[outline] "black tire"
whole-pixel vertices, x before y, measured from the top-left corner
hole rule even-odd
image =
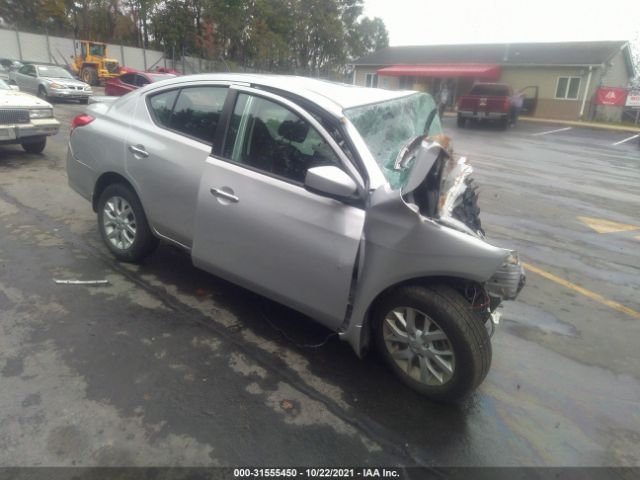
[[[38,154],[42,153],[46,145],[46,137],[39,139],[39,140],[27,143],[21,143],[22,147],[27,153]]]
[[[100,196],[98,202],[98,224],[101,236],[105,244],[118,260],[125,262],[138,262],[153,252],[156,248],[158,244],[158,240],[153,234],[150,228],[142,206],[137,196],[130,187],[119,183],[108,185]],[[135,234],[129,246],[123,247],[119,247],[110,241],[107,228],[112,228],[105,225],[105,221],[106,217],[105,208],[108,202],[113,203],[116,198],[124,199],[128,203],[131,208],[135,227]]]
[[[39,86],[38,91],[38,97],[46,101],[50,101],[49,97],[46,92],[45,88],[43,86]]]
[[[375,341],[378,350],[386,362],[403,383],[431,399],[438,401],[453,401],[463,398],[475,390],[482,382],[490,369],[492,354],[490,338],[484,324],[479,319],[472,310],[467,300],[456,291],[445,285],[436,284],[431,286],[407,285],[393,290],[378,301],[372,313]],[[424,313],[446,334],[449,348],[453,351],[455,359],[453,373],[445,383],[437,385],[430,385],[414,378],[396,363],[384,338],[383,323],[388,315],[395,309],[401,307],[409,307]]]
[[[457,116],[457,127],[462,128],[464,128],[466,125],[466,119],[459,114]]]
[[[80,103],[82,104],[86,104],[84,105],[88,104],[88,100],[90,99],[87,98],[82,98],[84,99],[80,99]]]
[[[482,227],[480,216],[480,209],[478,203],[479,196],[478,191],[479,188],[474,179],[469,176],[465,181],[467,187],[463,195],[457,199],[457,204],[453,210],[453,217],[461,221],[475,232],[484,237],[485,233]]]
[[[98,85],[98,75],[97,70],[93,67],[84,67],[81,72],[81,80],[90,85],[94,86]]]
[[[505,118],[501,118],[498,122],[498,126],[501,130],[505,130],[508,128],[509,124],[509,117],[503,117]]]

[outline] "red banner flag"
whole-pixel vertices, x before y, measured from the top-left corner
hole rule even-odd
[[[597,90],[596,99],[596,104],[600,105],[619,106],[624,106],[626,100],[627,94],[627,90],[623,88],[611,87],[602,87]]]

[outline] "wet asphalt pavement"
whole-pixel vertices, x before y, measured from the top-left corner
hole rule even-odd
[[[640,310],[640,150],[635,142],[613,145],[631,134],[581,129],[535,135],[563,127],[523,123],[505,132],[488,127],[456,129],[452,118],[444,121],[457,153],[470,155],[481,189],[482,220],[491,242],[518,249],[526,262],[552,277],[528,271],[528,283],[518,301],[505,305],[504,318],[493,339],[493,367],[485,382],[471,398],[457,405],[432,404],[397,382],[374,354],[360,361],[346,344],[332,336],[321,345],[330,333],[304,316],[194,268],[186,254],[165,244],[140,267],[116,262],[102,245],[90,205],[67,187],[65,161],[69,121],[84,108],[76,104],[56,104],[56,115],[63,124],[62,132],[50,139],[43,155],[29,155],[14,145],[0,148],[0,466],[31,465],[449,465],[639,466],[640,460],[640,319],[632,314]],[[604,220],[637,227],[600,234],[577,217]],[[54,284],[53,278],[108,279],[110,285],[90,287]]]

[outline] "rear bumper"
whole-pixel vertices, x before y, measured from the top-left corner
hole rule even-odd
[[[458,116],[467,119],[476,119],[481,120],[485,119],[490,120],[499,120],[508,118],[508,113],[504,112],[476,112],[472,111],[458,110]]]

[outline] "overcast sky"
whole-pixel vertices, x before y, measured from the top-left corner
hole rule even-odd
[[[640,0],[532,0],[468,0],[365,0],[365,15],[382,17],[387,27],[390,38],[390,45],[414,45],[437,44],[511,42],[606,40],[632,40],[640,30]]]

